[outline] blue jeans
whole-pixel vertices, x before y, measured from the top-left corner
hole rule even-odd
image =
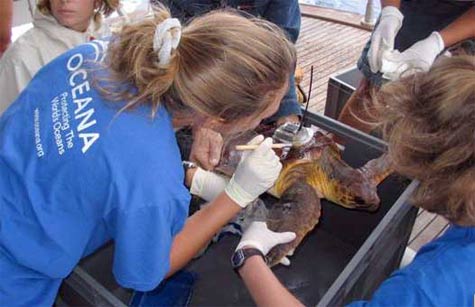
[[[133,307],[158,306],[165,306],[169,307],[180,306],[188,306],[192,295],[192,288],[196,278],[196,274],[185,271],[179,271],[169,278],[161,282],[157,288],[148,292],[143,292],[135,291],[129,305]]]

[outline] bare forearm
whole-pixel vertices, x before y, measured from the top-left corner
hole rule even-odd
[[[383,8],[387,6],[393,6],[399,8],[400,6],[400,2],[402,1],[398,0],[381,0],[381,7]]]
[[[12,14],[12,0],[0,0],[0,54],[2,54],[8,46],[10,42],[11,36]]]
[[[274,307],[279,306],[303,306],[280,282],[273,273],[267,266],[262,258],[258,256],[255,256],[248,259],[239,271],[239,272],[251,295],[258,306],[270,306]]]
[[[441,31],[440,33],[443,39],[445,47],[449,47],[463,40],[471,38],[475,38],[475,8],[471,8],[465,13]]]
[[[200,210],[188,219],[183,229],[175,238],[172,245],[170,256],[170,270],[166,276],[170,276],[189,262],[229,220],[233,218],[242,208],[235,203],[223,192],[216,199]]]

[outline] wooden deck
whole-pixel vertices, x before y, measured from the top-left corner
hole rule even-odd
[[[356,14],[345,13],[334,10],[306,6],[302,5],[302,25],[299,39],[297,43],[298,63],[306,71],[302,84],[303,89],[307,92],[309,80],[310,67],[314,65],[314,81],[309,110],[318,113],[323,113],[326,100],[328,81],[329,77],[338,72],[349,68],[355,65],[366,42],[370,36],[370,32],[357,26],[359,18]],[[412,232],[408,246],[416,252],[420,247],[443,233],[448,226],[448,221],[441,217],[423,210],[420,210]]]
[[[410,237],[408,246],[415,251],[419,250],[421,246],[443,234],[448,227],[449,223],[445,218],[421,209],[419,212]]]
[[[306,92],[308,88],[310,67],[314,65],[314,78],[312,94],[310,102],[309,110],[318,113],[323,113],[326,99],[327,88],[329,76],[355,65],[359,57],[364,45],[370,36],[370,32],[357,28],[333,22],[310,17],[303,17],[299,40],[297,41],[298,65],[304,69],[305,75],[301,85]]]

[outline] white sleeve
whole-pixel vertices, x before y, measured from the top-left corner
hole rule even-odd
[[[4,112],[26,86],[32,78],[33,76],[29,67],[27,67],[26,63],[22,61],[13,61],[9,59],[2,59],[0,66],[0,116]]]

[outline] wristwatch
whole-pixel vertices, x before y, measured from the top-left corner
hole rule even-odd
[[[196,163],[189,161],[182,161],[182,164],[184,172],[184,180],[183,184],[188,188],[189,188],[187,184],[187,171],[190,169],[196,169],[198,167]],[[191,187],[191,182],[190,185]]]
[[[266,263],[266,258],[261,251],[255,248],[242,248],[237,250],[236,250],[231,258],[231,263],[233,268],[236,272],[243,266],[247,259],[253,256],[257,255],[263,258]]]
[[[185,170],[196,168],[198,167],[196,163],[189,161],[182,161],[182,164],[184,168],[185,172],[187,171]]]

